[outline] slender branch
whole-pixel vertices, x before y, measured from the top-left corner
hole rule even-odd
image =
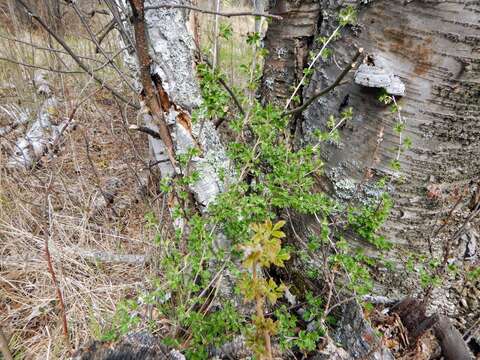
[[[50,191],[51,181],[47,188],[48,188],[46,196],[46,205],[48,227],[45,230],[44,243],[44,247],[45,255],[47,263],[48,270],[51,276],[56,292],[60,308],[62,322],[63,334],[67,345],[70,350],[71,346],[69,335],[68,328],[65,305],[63,297],[62,292],[58,283],[52,261],[51,254],[49,248],[49,240],[52,235],[51,210],[51,201],[49,191]]]
[[[92,42],[96,45],[96,50],[101,52],[100,53],[104,56],[106,60],[114,69],[120,77],[128,86],[132,91],[136,91],[132,84],[128,81],[123,73],[113,61],[113,57],[108,56],[101,46],[95,35],[81,13],[81,11],[73,1],[71,5],[76,13],[87,32],[91,38]]]
[[[38,65],[26,63],[12,59],[3,57],[0,57],[0,61],[10,62],[11,63],[31,68],[43,70],[50,72],[64,74],[84,74],[86,71],[65,70],[53,69]],[[113,62],[111,61],[126,49],[122,48],[117,51],[112,57],[112,58],[95,68],[90,71],[94,72],[98,72],[104,68]]]
[[[227,91],[242,115],[243,116],[245,116],[245,111],[240,103],[239,99],[230,87],[222,77],[219,77],[218,80],[220,83],[225,89]],[[203,58],[203,57],[200,53],[201,60],[211,68],[213,69],[212,65],[207,58]],[[224,119],[220,119],[218,120],[222,120],[222,121],[218,121],[214,124],[217,129],[221,124]]]
[[[114,29],[116,24],[115,19],[112,19],[107,25],[104,30],[102,30],[103,33],[98,37],[98,41],[99,45],[100,45],[110,32]],[[97,53],[101,50],[97,47],[96,49],[96,53]]]
[[[218,64],[219,52],[219,18],[218,13],[220,10],[221,1],[220,0],[216,0],[216,11],[217,13],[214,18],[215,19],[214,24],[214,34],[213,55],[213,70],[215,71],[216,68]]]
[[[37,65],[26,63],[11,59],[3,57],[0,57],[0,61],[10,62],[11,63],[31,68],[43,70],[50,72],[65,74],[82,74],[85,72],[83,71],[79,71],[63,70],[53,69]]]
[[[342,27],[340,23],[330,36],[323,44],[322,48],[320,50],[310,63],[309,67],[308,65],[308,70],[311,70],[326,48],[329,44],[335,37]],[[297,93],[300,89],[307,77],[307,73],[304,73],[304,74],[297,86],[295,88],[292,94],[288,100],[284,108],[286,110],[295,97]]]
[[[303,112],[306,108],[312,104],[315,100],[324,95],[325,95],[341,84],[341,82],[345,76],[349,73],[350,70],[356,66],[355,62],[356,62],[359,57],[363,52],[363,48],[357,49],[357,51],[349,65],[347,65],[337,78],[331,85],[326,88],[321,90],[310,97],[305,103],[298,107],[294,109],[287,111],[283,113],[284,116],[293,115]]]
[[[119,93],[112,87],[110,85],[106,84],[104,80],[97,76],[73,51],[65,42],[65,41],[58,36],[35,12],[31,10],[24,0],[16,0],[20,5],[24,7],[28,14],[38,22],[42,28],[50,34],[65,50],[81,68],[103,87],[108,90],[116,97],[127,104],[138,110],[140,109],[139,105],[133,103],[127,99]]]
[[[242,106],[238,98],[231,88],[230,87],[222,77],[219,77],[218,80],[220,83],[225,89],[229,94],[232,99],[240,112],[241,112],[242,116],[245,116],[245,111]],[[197,52],[201,62],[203,62],[208,66],[213,69],[213,67],[208,58],[204,57],[201,51],[200,44],[196,41],[195,40],[196,49],[197,47]],[[220,119],[215,123],[215,127],[217,128],[220,126],[224,119]]]
[[[149,10],[162,9],[172,9],[181,8],[199,12],[209,14],[226,17],[251,16],[258,16],[277,19],[282,19],[282,17],[278,15],[268,13],[260,12],[223,12],[210,10],[197,7],[189,5],[175,4],[166,4],[162,5],[149,6],[145,7],[145,11]]]
[[[18,39],[10,37],[0,34],[0,38],[2,38],[6,40],[29,46],[39,50],[56,53],[65,54],[69,55],[68,54],[67,52],[62,50],[49,47],[47,47],[36,44]],[[78,55],[79,58],[96,62],[100,63],[103,61],[90,57],[86,56]]]

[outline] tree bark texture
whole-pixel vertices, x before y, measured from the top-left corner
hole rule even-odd
[[[299,82],[303,75],[302,70],[307,66],[308,52],[317,29],[317,24],[320,14],[320,6],[318,1],[312,0],[299,1],[280,0],[270,1],[268,12],[281,15],[284,19],[272,19],[264,40],[264,46],[269,52],[265,60],[262,83],[260,89],[262,101],[273,103],[283,106],[293,91],[292,86]]]
[[[146,113],[142,116],[146,126],[158,132],[162,125],[154,113],[162,112],[169,132],[172,143],[166,146],[163,140],[149,136],[150,147],[153,159],[159,166],[162,176],[172,176],[179,170],[173,168],[168,155],[168,147],[172,145],[175,155],[184,154],[193,147],[200,149],[200,154],[192,158],[190,170],[200,171],[200,179],[190,187],[199,209],[202,213],[219,192],[223,190],[223,185],[218,176],[219,170],[228,168],[228,161],[223,146],[213,125],[208,118],[202,123],[192,124],[191,117],[192,111],[201,105],[201,96],[196,77],[193,59],[193,52],[194,46],[192,38],[186,27],[186,12],[182,9],[163,9],[145,10],[145,20],[143,32],[146,37],[142,42],[149,45],[148,53],[152,63],[138,65],[137,61],[133,56],[126,60],[137,73],[139,78],[143,77],[142,83],[149,82],[146,78],[150,72],[151,83],[148,92],[155,91],[156,99],[151,98],[147,105]],[[144,2],[144,7],[152,7],[167,3],[173,4],[164,0],[149,0]],[[157,98],[161,109],[152,109],[149,102],[155,105]],[[123,9],[127,8],[125,2],[123,2]],[[175,3],[182,4],[182,0]]]
[[[412,147],[400,157],[401,172],[406,180],[394,182],[393,193],[396,207],[385,228],[389,239],[398,244],[425,249],[437,219],[449,210],[428,196],[428,187],[438,186],[440,197],[445,197],[458,186],[466,185],[480,176],[480,121],[480,46],[479,3],[468,1],[445,2],[441,1],[374,1],[364,6],[365,1],[357,1],[359,5],[359,25],[343,31],[342,38],[333,44],[334,58],[318,64],[312,80],[304,94],[306,98],[335,79],[340,67],[346,66],[358,47],[365,48],[366,53],[379,61],[406,84],[406,96],[398,100],[406,126],[404,136],[412,139]],[[338,186],[350,182],[353,189],[360,180],[375,151],[379,131],[384,127],[384,135],[380,150],[380,163],[373,169],[378,175],[391,174],[388,164],[396,155],[390,150],[398,145],[398,137],[393,128],[398,116],[391,113],[389,108],[377,101],[378,90],[350,83],[321,98],[304,112],[304,128],[307,134],[318,128],[324,129],[329,114],[337,116],[344,106],[353,106],[353,120],[342,130],[342,142],[340,146],[326,145],[324,153],[327,163],[327,175],[338,196],[348,198],[350,189]],[[328,34],[336,24],[333,17],[339,7],[330,5],[333,1],[324,1],[322,5],[327,14],[322,26],[322,33]]]
[[[375,186],[375,181],[385,175],[394,177],[387,190],[393,195],[394,207],[383,229],[386,238],[396,245],[387,257],[399,265],[407,257],[406,252],[428,254],[430,243],[437,260],[446,241],[452,241],[454,233],[477,206],[475,188],[480,176],[480,3],[464,0],[454,1],[320,0],[314,5],[309,0],[299,1],[277,0],[271,13],[279,13],[288,7],[298,8],[317,5],[316,18],[309,21],[308,43],[313,44],[312,51],[318,51],[321,45],[312,41],[314,36],[328,37],[338,25],[338,13],[343,6],[350,5],[358,8],[358,24],[341,29],[341,36],[330,45],[333,55],[327,60],[319,60],[309,84],[303,90],[303,101],[332,84],[360,47],[365,49],[366,62],[372,62],[398,77],[405,86],[405,96],[396,98],[406,125],[402,138],[411,138],[412,146],[400,155],[400,177],[390,168],[389,163],[395,158],[400,136],[393,130],[399,116],[378,100],[380,89],[354,84],[353,73],[345,78],[350,81],[318,99],[302,113],[301,130],[297,132],[302,143],[317,142],[312,133],[317,129],[326,130],[328,116],[338,116],[348,107],[353,107],[353,119],[340,129],[342,142],[338,145],[327,143],[321,145],[326,165],[324,177],[318,186],[347,204],[351,200],[365,202],[378,198],[382,191]],[[270,53],[266,61],[261,95],[267,100],[284,105],[298,81],[306,62],[296,62],[297,27],[288,28],[294,11],[286,15],[286,23],[273,21],[267,32],[265,44]],[[394,274],[389,274],[382,290],[397,298],[419,291],[419,281],[414,277],[401,271],[404,267],[398,266]],[[465,255],[478,260],[478,249],[474,255],[469,249],[471,234],[479,234],[479,217],[461,231],[468,232],[452,243],[447,257],[460,265],[470,264]],[[452,289],[447,281],[434,297],[434,302],[450,315],[458,314],[458,302],[451,297]],[[296,224],[298,232],[319,232],[314,219],[303,218]],[[347,233],[349,240],[369,253],[376,254],[373,246]],[[467,190],[450,220],[449,215],[456,201],[452,199],[458,188],[458,193]],[[478,315],[478,307],[474,307],[464,315],[473,323]],[[373,178],[363,183],[367,168],[372,168]],[[466,206],[469,200],[475,205]],[[476,297],[474,288],[470,295]],[[444,222],[446,227],[438,231]]]

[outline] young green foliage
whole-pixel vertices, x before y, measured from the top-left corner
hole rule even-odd
[[[267,300],[270,304],[274,305],[283,294],[286,288],[284,284],[277,285],[273,279],[265,279],[259,272],[264,268],[268,268],[272,265],[283,267],[285,261],[290,258],[289,253],[282,249],[281,240],[286,235],[280,230],[286,221],[280,221],[273,225],[271,221],[267,220],[262,224],[253,224],[252,229],[254,233],[250,240],[238,247],[244,252],[244,257],[242,265],[245,270],[239,285],[240,290],[246,301],[255,301],[256,314],[253,318],[253,328],[249,336],[248,341],[256,356],[261,359],[263,358],[272,359],[271,336],[276,334],[277,330],[277,323],[271,319],[264,316],[266,304]]]

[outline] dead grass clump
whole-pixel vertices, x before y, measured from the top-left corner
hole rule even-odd
[[[45,241],[48,240],[54,269],[64,299],[70,340],[74,349],[94,337],[98,337],[109,324],[118,302],[126,296],[131,296],[149,287],[149,278],[155,274],[154,258],[159,251],[152,241],[158,229],[145,227],[145,214],[151,212],[157,216],[161,213],[162,202],[152,181],[148,161],[148,143],[145,135],[133,134],[128,131],[128,123],[136,122],[136,114],[118,103],[107,92],[100,90],[86,75],[50,74],[55,93],[61,102],[59,117],[68,117],[74,108],[78,107],[71,126],[58,148],[43,157],[35,168],[27,170],[5,169],[6,164],[16,138],[25,132],[34,116],[38,102],[32,85],[33,69],[10,64],[0,68],[1,84],[14,84],[6,87],[0,105],[16,105],[28,114],[29,122],[0,137],[0,324],[10,338],[9,346],[17,359],[56,359],[67,358],[69,353],[62,334],[61,313],[55,289],[45,258]],[[31,47],[16,44],[8,55],[22,60]],[[53,65],[52,53],[46,55],[36,49],[41,55],[33,57],[38,65],[49,67]],[[77,38],[76,49],[86,56],[94,56],[91,46]],[[101,75],[120,90],[124,85],[112,72],[106,71]],[[2,128],[12,122],[10,115],[2,111],[0,124]],[[37,35],[34,40],[45,47],[45,40]],[[61,54],[62,60],[71,65],[71,59]],[[13,42],[5,40],[11,48]]]

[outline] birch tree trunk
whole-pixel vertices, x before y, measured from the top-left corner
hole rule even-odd
[[[369,59],[400,78],[406,86],[406,95],[398,101],[406,127],[403,136],[411,139],[413,145],[400,157],[402,181],[395,181],[391,189],[395,202],[395,208],[384,228],[388,238],[396,244],[417,250],[427,250],[432,231],[446,215],[453,205],[447,198],[458,188],[466,186],[473,190],[471,181],[479,179],[480,157],[480,103],[480,35],[479,18],[480,4],[464,1],[451,2],[435,1],[375,1],[359,7],[359,24],[355,28],[345,29],[341,39],[333,44],[334,59],[319,64],[310,84],[304,92],[305,98],[332,82],[352,57],[356,47],[364,47]],[[365,87],[351,82],[315,102],[304,113],[305,140],[316,128],[324,128],[329,115],[338,116],[345,106],[353,107],[353,119],[342,131],[342,142],[340,146],[326,145],[324,153],[327,163],[326,174],[332,187],[339,197],[349,198],[350,190],[361,180],[375,152],[378,135],[383,127],[384,136],[379,151],[380,161],[373,169],[378,176],[393,174],[388,164],[397,155],[390,150],[398,146],[400,136],[393,130],[398,117],[378,101],[378,89]],[[334,14],[338,12],[338,6],[332,6],[330,1],[323,1],[324,19],[321,30],[322,34],[330,33],[336,24]],[[440,246],[440,239],[433,239],[434,245]],[[351,189],[345,188],[345,183],[353,185]],[[466,195],[462,203],[469,202]]]
[[[192,147],[200,150],[200,154],[192,158],[192,169],[200,173],[199,179],[190,189],[195,198],[197,207],[201,212],[206,211],[208,205],[223,188],[223,183],[219,180],[218,172],[228,167],[228,163],[224,148],[213,125],[209,119],[205,119],[201,123],[193,124],[191,120],[192,113],[201,103],[201,96],[196,77],[193,59],[194,42],[186,26],[186,12],[182,9],[166,9],[158,8],[145,11],[145,23],[149,54],[151,58],[150,72],[152,80],[158,93],[161,109],[168,126],[172,140],[175,154],[179,155],[187,153]],[[149,136],[151,153],[154,160],[157,164],[163,177],[170,177],[180,170],[174,168],[169,160],[168,151],[163,141]],[[143,117],[146,126],[158,132],[159,126],[156,119],[149,112],[148,108]],[[173,3],[162,0],[145,0],[145,7],[154,7],[162,4]],[[128,60],[133,69],[138,72],[138,64],[133,52]],[[125,2],[120,2],[123,9],[128,11],[129,7]],[[175,1],[180,5],[185,1]]]
[[[480,44],[479,3],[465,0],[452,2],[438,1],[390,1],[322,0],[316,3],[322,13],[315,20],[303,15],[303,28],[321,26],[313,35],[329,36],[338,25],[337,14],[342,6],[352,5],[358,8],[358,25],[344,28],[340,37],[331,46],[334,55],[325,61],[320,60],[309,84],[303,91],[304,100],[333,83],[343,69],[351,60],[358,48],[364,48],[369,63],[398,78],[405,86],[405,96],[396,98],[401,108],[401,115],[406,124],[402,137],[411,139],[411,147],[399,156],[401,167],[398,177],[389,165],[396,156],[400,136],[393,130],[399,116],[378,100],[380,89],[360,85],[351,81],[317,100],[304,111],[298,123],[302,142],[312,141],[315,129],[325,130],[329,115],[338,116],[347,107],[353,107],[353,119],[341,128],[341,145],[323,144],[323,153],[326,163],[324,188],[341,200],[348,202],[354,195],[368,168],[372,168],[373,177],[361,187],[361,196],[364,201],[379,193],[373,183],[384,175],[395,177],[388,189],[393,196],[394,208],[383,230],[387,238],[396,245],[389,257],[397,262],[405,260],[408,253],[427,254],[443,262],[445,246],[449,247],[446,257],[449,262],[472,267],[464,262],[469,245],[479,232],[479,219],[472,216],[478,211],[478,202],[469,208],[465,205],[475,197],[475,187],[480,177]],[[300,9],[312,6],[310,1],[275,1],[275,10],[295,8],[286,18],[287,25],[284,29],[274,22],[267,32],[266,45],[270,53],[266,63],[263,84],[264,93],[273,90],[266,98],[283,105],[304,66],[294,65],[293,48],[304,38],[296,33],[298,27],[286,27]],[[399,267],[384,290],[397,296],[417,291],[419,287],[418,280],[401,272]],[[456,311],[455,301],[444,296],[453,289],[446,289],[444,293],[436,296],[450,314]],[[374,250],[369,244],[353,238],[349,239],[368,251]],[[305,231],[315,231],[314,221],[306,219],[304,223]],[[476,297],[477,290],[472,288],[470,296]],[[445,283],[444,288],[456,287],[450,283]]]

